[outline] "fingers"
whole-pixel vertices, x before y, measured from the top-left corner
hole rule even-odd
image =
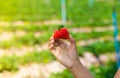
[[[59,48],[66,50],[67,48],[67,44],[63,43],[57,47],[61,47]]]
[[[50,38],[50,41],[48,46],[50,50],[55,48],[55,47],[57,47],[63,43],[61,40],[54,40],[53,37]],[[54,47],[54,48],[53,47]]]
[[[50,44],[54,44],[53,43],[57,46],[63,42],[60,40],[54,40],[53,36],[51,37],[50,38]]]
[[[59,44],[59,45],[63,43],[63,41],[61,40],[55,40],[55,42]]]
[[[53,44],[52,44],[48,46],[50,50],[54,50],[55,48]]]
[[[54,40],[50,40],[49,44],[54,44],[56,42]]]
[[[70,39],[70,45],[72,48],[76,48],[76,41],[71,35],[69,41]]]
[[[55,48],[53,44],[54,44],[54,40],[53,37],[50,37],[50,41],[48,46],[50,50],[53,50]]]

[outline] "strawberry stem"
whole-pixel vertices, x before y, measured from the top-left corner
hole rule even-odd
[[[60,25],[58,28],[59,31],[61,28],[64,28],[64,25]]]

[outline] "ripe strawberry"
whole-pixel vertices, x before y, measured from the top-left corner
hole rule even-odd
[[[61,28],[60,31],[61,35],[60,38],[63,39],[69,39],[69,33],[67,29],[65,28]]]
[[[58,30],[57,29],[54,33],[53,38],[54,36],[54,40],[56,40],[60,39],[61,35],[60,31]]]
[[[65,28],[60,28],[62,29],[58,30],[55,31],[53,36],[55,40],[57,40],[61,38],[62,39],[69,39],[69,33],[67,29]]]

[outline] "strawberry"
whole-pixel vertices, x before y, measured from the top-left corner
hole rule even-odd
[[[55,40],[62,39],[69,39],[69,33],[67,29],[65,28],[60,28],[60,30],[57,30],[55,31],[53,36]]]
[[[56,40],[60,39],[61,35],[60,31],[58,30],[57,29],[54,33],[53,38],[54,36],[54,40]]]
[[[65,28],[61,28],[60,31],[61,35],[60,38],[63,39],[69,39],[69,33],[67,29]]]

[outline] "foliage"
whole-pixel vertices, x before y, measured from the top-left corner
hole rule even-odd
[[[83,49],[86,51],[92,52],[94,54],[98,56],[99,54],[103,54],[109,52],[114,52],[115,50],[114,46],[114,42],[112,41],[108,41],[102,42],[98,41],[94,43],[89,45],[84,46]]]
[[[29,53],[29,52],[22,56],[15,56],[17,55],[7,56],[7,55],[0,57],[0,72],[2,72],[6,70],[9,71],[13,71],[11,72],[17,71],[20,65],[23,65],[31,63],[47,63],[55,59],[52,54],[48,51],[43,51],[39,52],[33,52]]]
[[[28,21],[39,21],[48,20],[57,19],[61,19],[61,14],[60,14],[61,9],[60,2],[55,0],[51,0],[48,6],[45,0],[33,0],[35,1],[27,0],[6,0],[5,4],[4,1],[1,0],[0,3],[1,3],[0,8],[1,9],[0,14],[0,20],[11,21],[19,20]],[[111,6],[112,1],[98,1],[100,0],[95,1],[95,3],[93,7],[88,7],[88,0],[80,1],[66,0],[67,16],[67,20],[72,22],[71,26],[103,26],[107,26],[112,24],[112,16],[111,18],[112,4]],[[120,5],[118,3],[117,6],[117,11],[119,14],[120,10],[119,9]],[[118,20],[120,20],[120,16],[118,14]]]
[[[117,70],[116,63],[112,62],[109,62],[108,64],[104,66],[105,65],[98,66],[100,67],[92,66],[90,69],[90,70],[95,77],[96,78],[113,78]]]
[[[69,72],[71,71],[65,70],[61,73],[56,73],[50,74],[52,75],[48,78],[74,78],[72,74]]]

